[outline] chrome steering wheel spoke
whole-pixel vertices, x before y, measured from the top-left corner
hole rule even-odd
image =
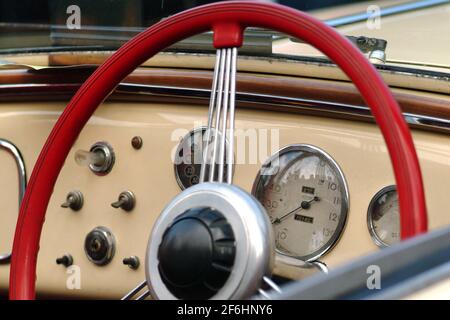
[[[148,281],[144,280],[137,286],[120,299],[123,300],[143,300],[150,296],[150,292],[148,288],[145,287],[147,287],[147,282]],[[142,289],[146,288],[145,290]]]
[[[200,183],[205,182],[224,182],[223,178],[225,166],[227,167],[226,183],[231,184],[233,175],[234,144],[235,108],[236,79],[237,61],[237,48],[230,48],[218,49],[216,55],[216,60],[212,85],[210,102],[209,107],[208,122],[206,134],[206,140],[204,144],[200,177]],[[208,177],[206,177],[206,165],[210,167]],[[229,141],[229,147],[226,151],[226,142]],[[216,175],[216,165],[218,166],[217,171]],[[212,151],[210,149],[212,144]]]

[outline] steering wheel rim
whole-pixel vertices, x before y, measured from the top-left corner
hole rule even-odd
[[[40,237],[48,203],[61,168],[74,142],[94,111],[108,95],[124,78],[141,64],[165,48],[187,37],[210,30],[214,30],[214,46],[218,48],[242,46],[243,29],[250,26],[273,29],[301,39],[319,49],[339,66],[354,83],[370,108],[383,134],[393,165],[398,191],[400,206],[401,238],[405,239],[427,231],[427,214],[421,172],[410,132],[399,107],[377,71],[355,46],[337,32],[320,21],[304,13],[281,5],[261,2],[228,1],[203,6],[188,10],[168,18],[150,27],[126,43],[109,58],[90,76],[73,97],[51,131],[35,165],[22,203],[16,227],[11,264],[9,293],[10,299],[35,299],[36,266]]]

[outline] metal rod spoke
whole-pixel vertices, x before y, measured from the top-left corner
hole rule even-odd
[[[219,73],[219,78],[218,93],[216,106],[215,113],[215,123],[214,142],[212,160],[210,165],[209,176],[209,181],[212,182],[214,181],[215,170],[217,154],[218,141],[218,137],[220,134],[220,128],[221,118],[220,116],[221,112],[222,96],[224,81],[225,57],[226,53],[226,49],[221,49],[221,57]]]
[[[230,83],[231,53],[231,49],[225,49],[226,51],[225,79],[225,84],[223,93],[222,124],[221,137],[219,153],[219,159],[218,182],[223,182],[223,177],[225,162],[225,152],[227,133],[227,125],[229,94]]]
[[[130,300],[145,287],[146,287],[147,283],[147,281],[145,280],[142,282],[128,293],[123,297],[122,296],[121,300]],[[146,292],[149,293],[148,289]],[[137,298],[139,299],[142,295]]]
[[[263,277],[263,281],[273,290],[279,293],[281,293],[282,292],[280,288],[273,280],[268,277],[264,276],[266,277]]]
[[[206,146],[204,140],[203,143],[204,148],[202,148],[203,152],[202,156],[202,160],[200,176],[200,183],[204,182],[205,178],[207,162],[209,151],[209,145],[211,141],[212,122],[213,120],[215,108],[217,88],[217,85],[219,73],[218,71],[221,59],[221,51],[222,50],[218,49],[216,55],[216,61],[215,65],[212,85],[208,116],[208,122],[206,134]]]
[[[230,184],[232,183],[233,171],[234,165],[233,167],[234,153],[234,140],[235,118],[235,106],[236,84],[237,57],[237,48],[232,48],[231,73],[230,86],[230,113],[229,136],[229,149],[227,155],[227,183]]]
[[[267,300],[271,300],[271,298],[264,290],[260,289],[258,289],[258,293],[262,296],[261,297]]]
[[[208,122],[205,138],[202,156],[202,162],[199,183],[207,181],[212,182],[216,181],[220,183],[225,182],[231,184],[233,175],[234,147],[235,105],[236,83],[237,53],[237,48],[223,48],[216,51],[216,59],[214,73],[212,83],[211,96],[209,105]],[[229,142],[229,149],[226,147]]]
[[[149,295],[150,297],[150,292],[151,291],[147,290],[146,291],[136,298],[136,300],[143,300],[147,298]]]

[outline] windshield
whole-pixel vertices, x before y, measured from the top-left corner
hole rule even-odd
[[[0,0],[0,55],[35,52],[95,50],[115,50],[136,34],[158,21],[183,10],[215,1],[207,0],[148,0],[49,0],[45,1],[25,0],[16,1]],[[399,63],[433,67],[450,68],[450,43],[448,36],[450,32],[450,0],[391,0],[371,1],[349,0],[277,0],[275,2],[308,12],[339,30],[342,34],[357,37],[362,36],[387,42],[386,53],[386,63]],[[262,54],[279,54],[295,56],[320,56],[321,54],[291,38],[278,35],[272,32],[259,30],[258,34],[267,35],[264,46],[250,48],[250,52]]]

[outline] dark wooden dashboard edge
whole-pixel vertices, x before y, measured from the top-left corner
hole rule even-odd
[[[45,72],[23,69],[0,70],[0,102],[13,101],[48,101],[53,100],[68,101],[80,86],[95,69],[95,67],[79,69],[52,69]],[[365,105],[359,93],[352,83],[329,81],[315,79],[257,74],[239,73],[237,77],[237,91],[256,94],[267,94],[295,98],[318,100],[333,103],[356,105]],[[154,68],[139,68],[125,78],[123,82],[141,84],[191,88],[198,89],[210,89],[212,72],[204,70],[189,70]],[[419,92],[402,90],[402,93],[393,88],[394,96],[404,112],[450,120],[450,100],[447,96],[438,94],[426,94]],[[113,93],[109,99],[124,101],[138,101],[143,98],[138,95]],[[144,96],[145,101],[169,102],[167,98],[162,100],[153,96]],[[272,109],[266,105],[265,109],[281,110],[278,106]],[[188,99],[184,98],[181,100],[189,103]],[[34,87],[29,84],[40,84]],[[197,99],[190,102],[198,103]],[[241,102],[238,106],[245,107]],[[174,101],[179,103],[180,99]]]

